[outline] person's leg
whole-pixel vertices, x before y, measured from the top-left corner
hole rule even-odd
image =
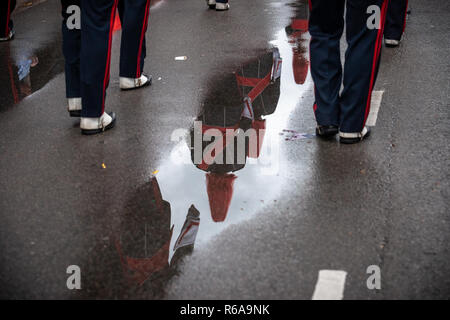
[[[347,0],[346,25],[346,34],[348,45],[346,53],[344,75],[344,89],[341,95],[341,113],[340,126],[341,138],[344,136],[360,135],[364,128],[370,109],[372,91],[376,80],[381,50],[385,18],[387,10],[388,0]],[[368,7],[376,4],[380,9],[380,23],[379,28],[370,29],[367,22],[372,13],[367,13]],[[345,133],[352,133],[349,135],[345,135]]]
[[[104,111],[106,92],[109,82],[110,71],[111,45],[114,21],[118,0],[81,0],[81,32],[81,58],[80,65],[81,77],[82,113],[82,117],[87,118],[97,118],[103,115]]]
[[[11,18],[11,15],[16,5],[16,0],[4,0],[0,1],[0,38],[5,39],[10,39],[10,33],[13,29],[13,22]]]
[[[340,40],[343,32],[344,24],[343,13],[344,15],[345,0],[310,0],[310,6],[311,12],[309,24],[309,31],[311,35],[310,50],[310,54],[311,72],[315,87],[315,100],[314,109],[316,120],[319,126],[338,126],[339,122],[339,92],[341,87],[342,75],[342,69],[340,55]]]
[[[400,41],[405,29],[408,4],[408,0],[390,0],[387,13],[386,22],[384,33],[385,39],[391,40],[395,40]]]
[[[122,26],[122,33],[120,55],[120,77],[133,78],[138,78],[142,75],[144,64],[144,60],[146,56],[146,47],[145,34],[147,29],[150,5],[151,0],[119,0],[119,14]]]
[[[81,30],[76,27],[76,21],[70,20],[68,25],[68,19],[74,19],[73,15],[79,14],[80,0],[62,0],[62,15],[63,19],[62,24],[63,46],[63,53],[65,60],[65,70],[66,92],[66,96],[68,99],[81,97],[80,78],[80,61],[81,39]]]

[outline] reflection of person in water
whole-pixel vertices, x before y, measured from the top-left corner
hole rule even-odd
[[[226,218],[233,194],[233,186],[237,177],[233,173],[245,167],[246,157],[258,158],[261,150],[265,128],[264,116],[272,114],[275,110],[279,99],[280,91],[281,59],[277,48],[246,64],[236,73],[220,80],[221,86],[211,86],[218,89],[212,91],[204,103],[204,109],[196,121],[201,121],[201,149],[202,159],[198,163],[195,154],[199,146],[195,146],[195,127],[191,132],[191,157],[196,167],[206,172],[206,178],[207,192],[213,221],[222,222]],[[256,134],[245,137],[244,149],[245,155],[244,160],[240,162],[239,149],[240,144],[238,134],[243,134],[251,129]],[[227,148],[232,148],[233,157],[227,157]],[[221,147],[211,149],[217,142]],[[208,133],[212,131],[216,133],[212,136]],[[206,159],[209,154],[211,159]]]
[[[30,73],[31,75],[30,69],[35,67],[38,65],[39,61],[37,57],[36,56],[32,56],[32,57],[20,61],[18,68],[18,78],[20,85],[20,91],[23,95],[24,97],[29,95],[32,93],[31,78]]]
[[[309,66],[309,62],[306,57],[307,45],[305,45],[306,40],[302,38],[308,31],[308,17],[309,9],[305,2],[298,2],[296,10],[296,16],[292,20],[290,25],[285,28],[289,43],[293,46],[293,69],[295,82],[298,84],[304,84],[308,74]]]
[[[20,59],[17,63],[14,62],[9,53],[9,45],[7,48],[6,55],[2,55],[2,60],[0,64],[4,66],[6,71],[6,72],[1,75],[5,78],[5,82],[10,84],[2,90],[2,106],[10,106],[17,103],[33,92],[33,88],[36,87],[31,79],[31,68],[34,68],[38,65],[39,61],[36,55]]]
[[[51,42],[42,47],[34,50],[26,50],[16,47],[15,50],[8,44],[3,45],[5,49],[0,56],[0,68],[6,70],[0,74],[0,82],[7,84],[0,88],[0,112],[6,110],[26,97],[44,87],[49,81],[63,70],[64,62],[58,50],[54,50],[55,43]]]
[[[133,284],[141,285],[154,275],[168,269],[170,265],[174,265],[183,256],[190,252],[194,245],[200,221],[199,212],[193,205],[189,208],[184,225],[173,247],[170,247],[173,229],[170,225],[171,217],[171,204],[163,200],[157,180],[154,176],[150,183],[142,187],[138,193],[139,201],[130,201],[122,218],[121,229],[115,243],[126,278]],[[172,263],[168,260],[172,257]]]

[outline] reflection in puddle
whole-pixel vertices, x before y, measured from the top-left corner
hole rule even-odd
[[[39,90],[58,74],[62,72],[64,67],[61,53],[53,48],[60,46],[58,42],[34,51],[22,50],[16,47],[10,42],[0,44],[1,51],[0,54],[0,65],[2,72],[0,72],[0,81],[3,85],[0,89],[0,112],[4,111],[18,103],[26,97]]]
[[[33,41],[29,40],[30,36],[27,34],[17,35],[14,40],[0,44],[0,82],[2,85],[0,88],[0,112],[6,111],[14,105],[33,93],[41,89],[51,80],[57,75],[64,71],[64,60],[62,54],[60,36],[49,42],[44,42],[45,46],[38,48],[35,46],[41,46],[42,38],[37,38]],[[46,1],[40,0],[24,3],[16,10],[16,14],[25,8],[29,8]],[[152,10],[156,10],[164,4],[165,0],[154,0],[151,4]],[[114,26],[115,31],[120,30],[120,22],[117,14],[117,19]],[[45,33],[48,31],[39,29],[39,32]],[[59,20],[56,24],[60,24]]]
[[[116,249],[119,254],[121,263],[126,279],[132,284],[141,285],[154,274],[169,267],[169,252],[177,253],[180,258],[191,251],[195,241],[200,222],[200,214],[193,204],[188,208],[184,223],[175,242],[172,246],[171,241],[173,237],[173,230],[170,226],[170,218],[172,210],[170,203],[163,198],[156,178],[152,178],[151,182],[138,190],[136,199],[130,199],[125,215],[122,216],[119,237],[114,240]]]
[[[300,6],[290,26],[278,32],[275,40],[271,42],[273,49],[248,62],[234,73],[221,76],[209,84],[209,92],[203,103],[203,108],[191,130],[185,130],[186,136],[174,149],[170,157],[159,166],[157,174],[146,188],[150,201],[148,211],[137,216],[128,210],[129,216],[123,217],[120,239],[116,243],[125,273],[134,283],[142,284],[158,271],[172,267],[186,254],[192,252],[194,245],[198,249],[230,226],[249,220],[267,206],[276,204],[285,182],[278,173],[284,156],[279,153],[281,133],[287,127],[290,117],[304,94],[311,88],[312,82],[308,74],[309,62],[307,46],[309,41],[305,16],[306,4]],[[245,155],[243,163],[238,161],[237,148],[230,152],[232,158],[227,158],[227,149],[237,144],[235,134],[241,130],[253,129],[256,133],[256,140],[246,139],[244,145]],[[222,140],[220,147],[209,153],[210,159],[196,159],[195,152],[199,149],[194,140],[196,134],[200,134],[200,154],[205,154],[210,145]],[[277,77],[278,55],[282,58],[281,78]],[[215,132],[209,142],[202,141],[211,129]],[[232,136],[228,141],[226,129],[231,129]]]

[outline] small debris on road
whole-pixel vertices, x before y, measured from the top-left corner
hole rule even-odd
[[[315,137],[315,134],[304,133],[300,133],[293,130],[283,129],[282,132],[279,133],[280,135],[285,136],[285,140],[287,141],[300,140],[307,139],[311,139]]]

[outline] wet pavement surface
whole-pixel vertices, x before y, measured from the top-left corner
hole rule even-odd
[[[347,271],[344,299],[433,299],[450,297],[449,192],[449,103],[450,99],[449,57],[450,4],[446,1],[410,1],[412,10],[404,40],[398,49],[384,48],[376,90],[385,91],[372,138],[358,145],[340,145],[337,140],[321,141],[314,136],[313,86],[308,63],[307,1],[248,0],[231,2],[231,11],[220,13],[207,10],[204,1],[163,0],[153,3],[147,35],[148,52],[144,71],[153,75],[153,86],[132,92],[120,92],[118,78],[120,30],[114,36],[110,86],[107,93],[107,109],[118,113],[117,128],[93,137],[81,136],[77,121],[67,115],[61,46],[59,1],[49,0],[15,14],[16,37],[12,42],[0,44],[1,91],[0,108],[0,298],[50,299],[125,298],[146,299],[311,299],[320,269]],[[278,53],[282,60],[281,77],[268,82],[254,103],[256,121],[252,127],[258,135],[256,147],[244,143],[248,155],[240,165],[197,163],[194,154],[195,134],[206,135],[208,129],[242,128],[248,125],[239,121],[242,98],[273,72]],[[366,269],[373,264],[381,268],[382,290],[368,290]],[[67,289],[67,266],[80,266],[82,290]],[[225,143],[223,155],[230,146]]]

